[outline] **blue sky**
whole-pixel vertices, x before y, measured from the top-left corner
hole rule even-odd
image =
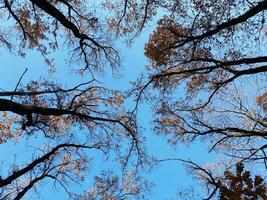
[[[149,154],[156,156],[160,159],[171,158],[175,158],[190,159],[198,163],[203,164],[214,160],[214,155],[208,154],[205,145],[201,143],[196,143],[188,148],[184,145],[178,144],[175,149],[168,144],[164,136],[156,136],[152,130],[152,114],[150,105],[144,104],[140,106],[138,118],[141,126],[146,128],[143,133],[147,139],[146,143]],[[49,76],[48,69],[39,53],[33,52],[29,52],[25,58],[21,58],[10,52],[6,52],[2,49],[0,53],[2,60],[0,70],[1,77],[0,82],[0,88],[6,90],[14,90],[19,77],[27,67],[29,69],[23,78],[22,83],[26,83],[31,80],[37,80],[41,76],[45,77]],[[123,76],[114,79],[109,70],[101,79],[109,88],[127,90],[130,86],[129,81],[133,81],[137,79],[138,75],[145,70],[145,66],[149,64],[144,55],[144,45],[148,38],[154,26],[145,29],[143,34],[137,39],[131,47],[127,47],[120,43],[119,48],[122,54],[122,67],[120,73]],[[195,181],[186,171],[183,165],[177,161],[170,161],[162,163],[149,173],[144,176],[155,184],[151,197],[149,199],[153,200],[164,199],[170,199],[175,198],[176,194],[178,188],[195,185]],[[54,54],[55,56],[57,71],[53,76],[55,80],[58,80],[64,84],[71,85],[89,79],[85,76],[81,77],[71,71],[64,60],[67,52],[60,50]],[[6,167],[7,162],[11,162],[16,158],[19,164],[27,158],[27,149],[24,148],[24,142],[29,143],[34,141],[34,139],[30,141],[24,140],[17,143],[9,143],[0,145],[1,165],[2,169]],[[66,196],[60,188],[58,191],[52,190],[43,183],[40,189],[40,199],[55,199],[60,200],[66,199]],[[95,155],[98,160],[92,165],[90,173],[93,176],[98,174],[100,166],[106,166],[111,169],[112,164]],[[35,145],[41,142],[35,139]],[[15,153],[18,156],[14,157]],[[30,198],[29,196],[23,199]],[[78,188],[79,186],[74,186]]]

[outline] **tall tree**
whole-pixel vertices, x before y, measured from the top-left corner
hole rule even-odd
[[[230,170],[226,170],[222,176],[215,176],[209,169],[201,167],[193,162],[187,162],[190,168],[197,172],[198,174],[204,182],[207,187],[209,195],[206,200],[212,199],[229,200],[256,200],[260,199],[264,200],[267,199],[267,188],[263,178],[257,175],[252,179],[250,171],[244,171],[244,165],[241,163],[237,163],[235,167],[235,173]]]
[[[164,10],[165,16],[159,20],[157,26],[145,47],[145,53],[151,64],[140,80],[135,83],[137,106],[147,90],[154,89],[152,93],[155,113],[154,118],[155,132],[169,136],[169,140],[173,145],[180,141],[190,143],[195,140],[199,139],[208,143],[211,151],[223,152],[239,160],[257,161],[266,162],[266,137],[267,132],[266,109],[267,101],[266,94],[267,90],[266,85],[267,58],[266,53],[266,17],[267,1],[249,1],[237,0],[231,1],[194,0],[190,1],[164,1],[160,3],[156,1],[149,1]],[[147,77],[145,82],[143,76]]]
[[[94,192],[78,197],[88,199],[98,199],[101,195],[105,199],[116,199],[135,198],[141,193],[141,182],[134,173],[127,177],[128,164],[134,161],[134,166],[138,166],[143,160],[144,152],[141,143],[141,137],[136,124],[135,116],[124,108],[124,95],[119,91],[107,89],[95,79],[95,74],[107,70],[117,70],[120,63],[119,55],[113,44],[117,34],[111,31],[110,19],[105,19],[98,17],[98,12],[90,7],[95,5],[88,1],[46,0],[34,0],[16,1],[4,0],[0,2],[1,16],[1,23],[0,42],[7,48],[23,57],[32,50],[38,50],[52,73],[56,68],[51,52],[55,51],[64,45],[70,54],[68,60],[71,66],[81,74],[88,75],[89,80],[67,88],[63,87],[64,83],[53,81],[48,76],[39,80],[30,80],[25,84],[20,83],[27,70],[22,74],[14,90],[10,91],[4,89],[0,92],[1,130],[0,138],[1,144],[8,143],[15,141],[13,148],[27,139],[38,138],[38,142],[31,144],[32,153],[31,160],[25,160],[21,162],[15,162],[1,170],[0,185],[0,199],[20,199],[26,197],[34,188],[38,189],[42,183],[52,182],[56,186],[60,186],[73,198],[77,197],[69,186],[70,182],[79,182],[83,181],[91,159],[89,152],[100,152],[105,159],[110,156],[116,158],[126,176],[120,185],[118,178],[106,176],[96,178],[96,188]],[[108,8],[106,4],[99,4],[100,9]]]
[[[56,82],[49,79],[33,80],[26,84],[21,84],[22,75],[13,91],[4,90],[0,92],[0,109],[3,113],[1,119],[1,143],[38,137],[42,140],[43,148],[36,145],[31,159],[19,166],[16,162],[3,172],[0,179],[0,194],[2,199],[20,199],[45,180],[51,180],[65,189],[71,197],[86,199],[121,199],[138,197],[143,183],[134,176],[130,181],[122,179],[122,184],[117,178],[106,176],[96,178],[96,184],[93,190],[77,196],[72,194],[67,187],[70,181],[80,181],[84,179],[83,172],[87,172],[87,165],[90,160],[86,151],[99,151],[106,155],[116,155],[124,170],[132,160],[138,165],[146,159],[142,142],[142,136],[138,130],[136,116],[138,105],[142,99],[149,100],[154,104],[155,110],[154,120],[156,133],[168,135],[170,143],[185,142],[190,143],[198,138],[209,143],[210,150],[226,153],[239,161],[266,162],[266,113],[267,109],[266,66],[266,17],[267,1],[229,0],[224,1],[204,0],[179,1],[175,0],[128,0],[104,1],[97,6],[108,16],[104,20],[89,1],[47,0],[27,0],[19,1],[1,0],[0,5],[2,22],[0,36],[1,44],[24,57],[31,50],[38,50],[52,73],[56,67],[50,52],[58,49],[63,44],[70,52],[68,60],[71,66],[81,74],[91,75],[90,80],[67,88],[63,87],[64,83]],[[119,91],[111,90],[101,86],[95,78],[95,74],[109,69],[116,71],[120,65],[120,58],[114,44],[116,37],[126,37],[127,42],[132,42],[158,11],[163,15],[145,47],[145,53],[151,63],[144,75],[135,84],[136,106],[131,113],[123,108],[125,96]],[[151,94],[145,94],[150,88]]]

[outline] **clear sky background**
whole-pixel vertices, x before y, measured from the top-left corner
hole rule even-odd
[[[200,164],[204,164],[209,162],[213,162],[215,158],[213,154],[207,154],[207,148],[201,143],[196,143],[188,148],[184,145],[178,144],[175,149],[168,144],[164,136],[157,136],[152,132],[151,115],[152,115],[150,105],[143,104],[139,109],[139,123],[145,128],[144,133],[147,139],[147,147],[150,154],[156,156],[160,159],[171,158],[175,158],[190,159]],[[15,54],[11,52],[6,52],[1,48],[0,53],[1,60],[0,69],[1,78],[0,81],[0,88],[6,90],[13,90],[19,78],[25,69],[29,69],[23,78],[22,83],[26,84],[31,80],[37,80],[41,76],[48,77],[48,69],[39,53],[33,52],[29,52],[25,59],[19,57]],[[153,23],[149,28],[145,29],[143,34],[135,41],[132,47],[127,47],[123,44],[118,45],[122,56],[122,66],[120,71],[121,77],[117,78],[112,77],[109,70],[100,80],[105,83],[107,87],[115,89],[124,90],[129,89],[130,85],[129,81],[133,81],[137,79],[139,74],[145,70],[145,66],[149,64],[144,55],[144,45],[154,27]],[[169,161],[161,164],[155,168],[150,174],[146,174],[144,177],[153,182],[155,185],[152,191],[152,195],[147,199],[155,200],[168,199],[172,199],[176,198],[177,189],[192,185],[196,186],[195,180],[187,172],[183,165],[177,161]],[[25,149],[25,144],[34,141],[20,140],[15,145],[13,142],[0,145],[1,165],[2,170],[7,167],[9,162],[16,160],[18,163],[27,160],[27,154],[31,149]],[[67,52],[61,49],[55,53],[57,72],[53,75],[54,79],[67,84],[66,86],[71,86],[89,78],[85,76],[81,77],[72,72],[64,60],[67,56]],[[40,194],[40,199],[53,199],[62,200],[68,198],[61,188],[57,190],[46,187],[46,184],[42,184],[42,188],[39,188]],[[107,169],[112,167],[111,162],[106,163],[102,158],[98,158],[91,168],[90,174],[93,176],[99,174],[99,169],[107,165]],[[41,143],[41,141],[35,140],[35,144]],[[24,199],[31,199],[27,195]],[[29,159],[32,154],[28,154]],[[78,189],[80,186],[74,186]],[[97,154],[94,156],[97,158]]]

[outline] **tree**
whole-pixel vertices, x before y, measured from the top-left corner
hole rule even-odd
[[[266,84],[267,58],[265,54],[266,50],[266,15],[267,1],[211,1],[193,0],[191,1],[164,1],[160,4],[156,1],[150,1],[165,11],[165,16],[158,21],[158,25],[145,47],[145,53],[151,64],[145,74],[135,84],[135,89],[131,91],[136,95],[137,107],[142,98],[151,99],[155,111],[154,120],[156,133],[169,136],[170,143],[175,144],[179,141],[189,143],[198,139],[209,143],[209,149],[224,153],[239,161],[257,161],[266,162],[266,132],[267,128],[266,115]],[[148,78],[144,82],[144,76]],[[145,93],[149,90],[153,92]]]
[[[31,50],[38,50],[52,74],[57,67],[53,61],[52,52],[64,45],[69,52],[68,61],[70,66],[81,74],[89,77],[89,81],[66,87],[64,83],[54,81],[48,77],[22,84],[21,81],[27,69],[21,76],[14,90],[4,90],[0,92],[1,130],[1,143],[28,140],[38,137],[41,144],[36,144],[29,160],[24,163],[15,163],[6,168],[0,178],[0,196],[4,199],[20,199],[42,183],[49,180],[65,189],[71,198],[81,198],[88,199],[107,198],[120,199],[140,197],[143,182],[138,180],[138,175],[126,184],[128,189],[124,190],[125,182],[119,184],[120,180],[111,176],[97,177],[94,192],[73,195],[69,186],[71,181],[82,181],[88,169],[89,160],[87,151],[102,152],[105,157],[116,157],[125,173],[131,166],[137,167],[145,163],[149,159],[142,144],[143,137],[139,130],[136,118],[139,102],[144,99],[153,103],[155,110],[154,120],[156,133],[168,135],[170,143],[185,142],[190,143],[198,138],[209,142],[210,151],[214,150],[229,154],[237,161],[266,162],[266,111],[267,99],[266,82],[267,58],[264,54],[266,39],[266,18],[267,1],[229,0],[224,1],[202,0],[183,1],[169,0],[162,1],[152,0],[130,0],[104,1],[99,4],[100,12],[106,12],[107,18],[103,19],[97,9],[90,8],[91,2],[77,0],[73,1],[61,0],[31,0],[15,1],[3,0],[0,7],[2,14],[1,20],[5,22],[0,33],[0,41],[2,45],[24,57]],[[134,89],[129,94],[136,94],[136,106],[131,112],[124,108],[125,97],[122,92],[104,88],[95,77],[108,69],[115,71],[119,69],[120,57],[114,43],[117,37],[124,37],[131,44],[157,12],[166,14],[159,22],[145,47],[145,53],[152,64],[144,74],[134,85]],[[246,89],[241,85],[246,82]]]
[[[148,192],[150,187],[148,183],[144,181],[141,180],[140,177],[136,177],[135,171],[130,173],[126,174],[122,177],[114,176],[110,177],[109,173],[102,173],[100,177],[98,176],[95,177],[95,184],[93,188],[89,191],[85,192],[85,194],[77,196],[76,198],[77,200],[84,199],[89,200],[87,199],[94,200],[102,199],[105,200],[118,200],[131,199],[131,196],[139,196],[139,198],[143,198],[141,197],[146,193],[140,193],[141,190]]]
[[[206,185],[210,194],[206,199],[208,200],[214,198],[222,200],[228,200],[232,199],[239,200],[256,200],[261,199],[263,200],[267,198],[266,185],[263,178],[257,175],[252,179],[249,171],[244,171],[244,165],[241,163],[237,163],[235,167],[236,167],[236,172],[234,173],[229,170],[229,169],[225,171],[223,176],[215,177],[209,169],[200,167],[200,166],[192,162],[188,162],[189,167],[195,171],[197,171],[202,178]]]
[[[226,171],[225,174],[226,184],[219,182],[220,199],[222,200],[227,199],[238,199],[242,200],[249,199],[267,199],[266,192],[266,186],[261,176],[255,176],[253,180],[250,176],[250,172],[248,171],[243,171],[245,167],[241,164],[237,164],[236,167],[236,175],[232,174],[230,171]]]
[[[68,60],[71,66],[81,74],[88,75],[89,81],[80,83],[69,88],[63,87],[64,83],[54,81],[48,77],[37,80],[31,80],[26,84],[20,83],[27,70],[23,73],[18,81],[16,88],[12,91],[3,90],[0,92],[1,130],[0,138],[1,144],[8,143],[12,141],[24,142],[25,138],[30,141],[34,138],[38,138],[38,142],[32,143],[32,160],[27,160],[19,163],[15,162],[2,170],[0,181],[0,199],[20,199],[32,193],[33,188],[39,188],[42,183],[51,182],[56,186],[60,186],[69,194],[70,198],[77,198],[69,186],[73,182],[80,182],[85,179],[91,159],[87,152],[101,152],[104,157],[115,157],[119,162],[125,174],[132,167],[138,166],[143,159],[144,151],[140,141],[142,137],[139,133],[134,115],[123,108],[125,98],[122,92],[105,88],[95,79],[96,74],[105,70],[109,65],[113,71],[118,69],[120,62],[119,54],[114,47],[113,42],[117,35],[110,31],[109,20],[99,19],[96,11],[90,9],[90,2],[82,1],[67,1],[63,0],[43,1],[36,0],[14,1],[4,0],[0,2],[1,16],[1,26],[0,41],[3,46],[23,57],[27,56],[30,50],[37,50],[43,57],[52,74],[56,68],[51,52],[56,51],[63,44],[69,48],[70,55]],[[123,188],[119,188],[119,182],[111,191],[121,196],[116,199],[134,198],[141,194],[138,184],[142,181],[138,181],[135,176],[121,184]],[[103,197],[107,195],[98,182],[109,184],[110,179],[114,185],[117,180],[106,175],[106,179],[96,178],[97,190]],[[90,200],[100,198],[91,196]],[[134,165],[128,164],[132,162],[136,163]],[[15,35],[14,39],[10,35]],[[82,66],[77,68],[77,64]]]

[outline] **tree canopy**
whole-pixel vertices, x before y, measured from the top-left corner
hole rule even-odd
[[[266,1],[226,1],[222,2],[216,1],[187,1],[175,4],[175,7],[167,8],[169,15],[165,15],[159,22],[154,32],[145,46],[145,53],[151,63],[148,72],[149,76],[147,82],[141,81],[137,82],[139,89],[138,101],[141,97],[143,92],[150,87],[159,92],[155,106],[155,129],[157,133],[169,135],[170,142],[175,144],[179,141],[187,142],[200,138],[210,143],[210,150],[230,150],[226,153],[240,160],[255,160],[265,162],[266,158],[265,152],[266,144],[266,69],[266,24],[265,19]]]
[[[0,175],[0,199],[24,199],[34,191],[41,190],[40,184],[50,182],[66,191],[71,199],[109,200],[136,199],[148,199],[152,184],[145,180],[142,170],[161,162],[147,153],[145,140],[147,138],[138,120],[142,103],[152,105],[154,131],[155,135],[164,135],[172,146],[176,147],[179,143],[190,144],[196,141],[207,144],[209,152],[214,152],[223,157],[223,161],[216,164],[225,172],[214,175],[215,168],[206,169],[189,160],[173,159],[182,162],[197,174],[207,187],[207,199],[266,199],[265,173],[257,175],[252,179],[249,171],[244,171],[244,167],[254,165],[266,170],[267,100],[266,10],[267,0],[228,0],[224,1],[208,0],[191,0],[187,1],[165,0],[124,0],[92,2],[85,0],[2,0],[0,2],[1,18],[0,41],[3,49],[8,50],[24,58],[36,51],[48,67],[48,71],[52,74],[58,69],[53,52],[60,51],[64,52],[67,65],[82,77],[87,77],[87,81],[72,85],[53,79],[49,76],[23,83],[22,80],[28,69],[18,78],[16,87],[12,90],[0,87],[0,110],[2,114],[0,121],[0,145],[8,144],[14,148],[26,140],[30,141],[34,138],[38,138],[38,142],[32,145],[29,160],[5,166]],[[147,27],[151,27],[156,20],[157,24],[144,47],[144,53],[149,63],[127,92],[113,89],[101,83],[105,72],[115,73],[120,70],[123,53],[118,50],[118,43],[123,41],[131,46]],[[94,177],[94,187],[83,192],[72,191],[72,182],[84,182],[94,158],[90,155],[98,155],[119,163],[121,175],[104,172]],[[236,166],[236,175],[231,171],[232,166]]]

